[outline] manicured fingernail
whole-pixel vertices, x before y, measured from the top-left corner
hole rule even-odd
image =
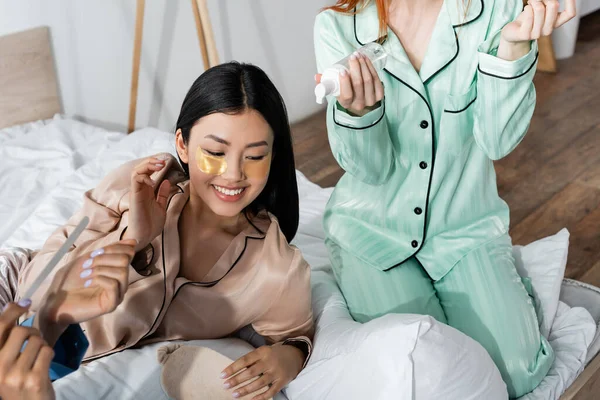
[[[89,280],[88,280],[84,283],[84,287],[87,288],[91,285],[92,281],[91,279]]]
[[[223,372],[220,374],[220,378],[223,378],[227,377],[227,373],[225,372]]]
[[[231,384],[230,383],[226,383],[223,385],[225,389],[229,389],[231,386]]]
[[[2,313],[9,307],[10,303],[8,303],[4,305],[1,311]]]
[[[21,307],[26,308],[30,306],[31,304],[32,303],[30,299],[20,299],[17,304]]]
[[[93,258],[100,255],[104,254],[105,251],[104,248],[99,248],[101,249],[94,250],[90,255],[91,258]]]
[[[92,272],[92,270],[90,269],[88,269],[84,271],[80,274],[81,279],[82,278],[86,278],[90,276]]]
[[[88,259],[83,263],[82,268],[85,269],[86,269],[92,266],[93,262],[93,260],[94,259],[90,258]]]
[[[156,159],[162,160],[166,160],[168,156],[165,154],[161,154],[157,156]]]
[[[231,395],[235,398],[237,398],[241,395],[237,392],[235,392]]]
[[[356,52],[352,54],[350,58],[352,60],[356,60],[358,56],[358,52],[357,54]]]
[[[342,70],[340,73],[341,76],[345,77],[347,75],[347,71],[346,70]]]

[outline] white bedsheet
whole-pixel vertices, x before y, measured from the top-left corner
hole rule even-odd
[[[31,124],[12,130],[0,130],[0,247],[11,246],[39,248],[52,231],[62,224],[81,205],[83,192],[95,186],[107,172],[128,160],[166,151],[174,153],[173,135],[150,128],[140,130],[126,136],[119,133],[109,132],[74,121],[56,118],[44,123]],[[549,339],[557,355],[556,362],[547,378],[527,399],[556,399],[575,378],[582,368],[588,346],[595,332],[595,324],[587,311],[560,304]],[[327,251],[323,243],[322,212],[332,190],[319,188],[298,173],[300,196],[300,227],[295,242],[315,271],[315,276],[328,276],[329,266]],[[86,373],[87,367],[56,384],[60,394],[65,393],[66,398],[81,398],[66,395],[70,381],[80,393],[86,393],[86,398],[104,398],[97,385],[111,385],[118,382],[118,376],[127,376],[128,363],[121,367],[116,363],[106,370],[115,377],[114,382],[105,376]],[[314,374],[314,366],[320,363],[325,366],[327,359],[319,359],[318,354],[342,354],[348,350],[338,346],[338,341],[316,341],[315,355],[306,371],[290,389],[291,398],[312,399],[304,388],[313,386],[316,394],[321,387],[317,379],[326,379],[327,375],[336,372],[327,370]],[[390,354],[390,342],[383,340],[370,350],[374,366],[378,366],[379,354]],[[380,398],[376,388],[372,387],[369,398]],[[136,360],[136,353],[122,352]],[[132,393],[144,389],[139,386],[131,389]],[[391,374],[386,377],[397,381],[398,376]],[[327,353],[320,352],[323,346],[327,347]],[[329,296],[338,296],[333,289]],[[357,384],[356,377],[349,383]],[[364,357],[362,366],[368,365]],[[136,384],[144,385],[143,379]]]
[[[54,188],[59,186],[74,172],[123,137],[121,133],[111,132],[72,120],[57,117],[53,119],[6,129],[0,130],[0,245],[17,229],[35,208],[39,204],[44,200],[47,193]]]

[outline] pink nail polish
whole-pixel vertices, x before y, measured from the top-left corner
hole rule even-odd
[[[231,395],[235,398],[241,397],[239,396],[241,395],[237,392],[235,392]]]
[[[231,386],[231,384],[230,383],[226,383],[223,385],[225,389],[229,389]]]
[[[90,259],[88,259],[83,263],[82,268],[85,269],[90,268],[92,266],[93,260],[91,257]]]
[[[92,281],[91,279],[89,280],[88,280],[84,283],[84,287],[87,288],[91,285]]]
[[[83,271],[80,275],[81,278],[86,278],[90,276],[92,272],[92,270],[91,269],[87,269]]]
[[[222,379],[227,377],[227,374],[224,372],[223,371],[220,375],[220,379],[221,377]]]

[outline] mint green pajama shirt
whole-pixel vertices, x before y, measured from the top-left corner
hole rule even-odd
[[[429,314],[478,340],[489,352],[505,380],[511,397],[517,397],[533,390],[547,373],[554,358],[552,348],[540,334],[532,300],[516,272],[508,230],[509,212],[507,205],[498,195],[493,161],[509,154],[525,136],[533,113],[536,97],[533,82],[537,61],[537,42],[532,42],[530,52],[514,62],[496,58],[501,29],[519,15],[522,9],[521,0],[472,0],[467,13],[458,9],[463,0],[445,0],[439,15],[419,73],[414,69],[397,37],[390,29],[383,45],[389,56],[385,69],[378,74],[385,88],[385,97],[380,106],[361,117],[352,116],[338,104],[335,98],[329,98],[327,117],[328,136],[333,154],[345,173],[337,185],[327,206],[324,223],[334,273],[354,318],[362,322],[393,312]],[[320,12],[315,23],[315,49],[319,72],[365,44],[377,40],[379,27],[375,2],[354,16],[329,11]]]

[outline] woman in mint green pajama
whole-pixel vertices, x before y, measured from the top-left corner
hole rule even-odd
[[[574,16],[574,1],[568,0],[566,12],[558,13],[558,2],[533,0],[524,10],[520,0],[470,0],[466,11],[462,0],[397,0],[359,1],[339,0],[335,8],[321,12],[315,22],[315,47],[319,72],[369,42],[380,40],[389,57],[384,71],[378,72],[360,55],[350,61],[350,72],[341,77],[341,95],[329,100],[327,115],[328,135],[333,154],[346,173],[337,184],[323,218],[334,273],[354,318],[362,323],[389,313],[425,313],[458,329],[480,342],[488,351],[501,372],[512,398],[532,391],[546,375],[554,359],[553,349],[539,331],[534,305],[515,268],[509,234],[509,208],[498,195],[493,161],[504,157],[518,145],[528,129],[536,98],[533,82],[538,54],[536,39]],[[379,7],[387,7],[387,17],[383,17]]]

